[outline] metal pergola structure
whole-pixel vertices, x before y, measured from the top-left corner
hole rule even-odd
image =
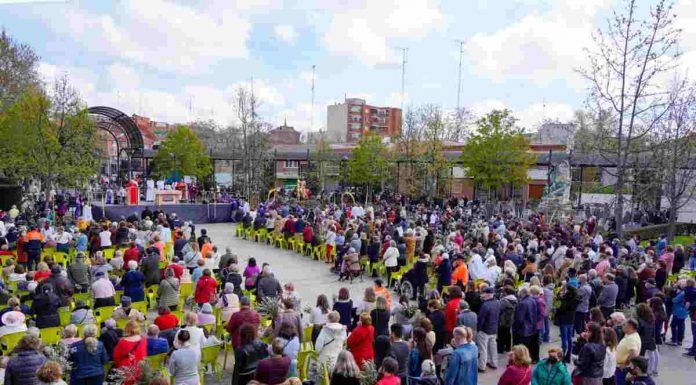
[[[142,135],[138,127],[130,117],[121,111],[111,107],[99,106],[89,107],[87,111],[95,119],[97,127],[107,132],[113,137],[117,147],[117,159],[120,159],[122,153],[125,153],[128,160],[128,176],[131,177],[132,160],[135,158],[145,159],[144,142]],[[117,173],[120,173],[120,161],[117,165],[118,169]]]

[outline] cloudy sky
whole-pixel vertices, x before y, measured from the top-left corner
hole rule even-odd
[[[0,26],[16,39],[32,45],[41,57],[40,71],[47,81],[66,72],[89,105],[106,105],[167,122],[183,122],[199,119],[214,119],[225,125],[235,118],[230,102],[235,88],[249,85],[253,76],[254,89],[263,101],[261,116],[273,124],[281,124],[283,120],[303,131],[311,130],[311,67],[316,64],[316,90],[313,131],[325,126],[326,105],[343,100],[344,96],[366,98],[370,104],[401,106],[401,47],[408,47],[406,70],[406,106],[433,102],[451,110],[456,106],[460,38],[465,40],[462,76],[462,105],[479,114],[500,107],[509,107],[529,130],[544,118],[567,120],[584,102],[586,85],[575,71],[585,60],[584,48],[591,44],[591,32],[604,23],[613,3],[606,0],[271,0],[208,0],[175,2],[160,0],[76,1],[46,0],[0,0]],[[684,28],[684,61],[696,64],[696,0],[678,0],[679,25]]]

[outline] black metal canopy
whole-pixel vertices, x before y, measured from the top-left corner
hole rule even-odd
[[[131,157],[143,157],[144,149],[144,143],[142,135],[139,129],[133,120],[129,116],[114,108],[102,106],[88,107],[88,113],[102,118],[98,125],[102,129],[106,130],[116,138],[114,130],[120,130],[126,138],[127,146],[119,150],[125,151]]]

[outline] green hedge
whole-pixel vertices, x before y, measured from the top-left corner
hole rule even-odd
[[[659,236],[668,234],[669,224],[661,224],[659,225],[653,225],[631,230],[625,231],[624,234],[627,239],[636,234],[638,234],[642,240],[657,239]],[[687,235],[696,234],[696,224],[692,223],[677,223],[675,235]]]

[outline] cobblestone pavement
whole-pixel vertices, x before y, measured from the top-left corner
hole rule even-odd
[[[197,229],[206,228],[210,237],[221,253],[228,245],[240,258],[242,268],[249,257],[255,257],[259,263],[268,262],[282,283],[293,282],[302,299],[302,307],[313,306],[317,296],[324,293],[331,299],[341,287],[348,287],[352,298],[361,298],[363,290],[371,284],[371,280],[366,279],[362,282],[356,280],[351,284],[343,282],[337,282],[337,276],[329,272],[329,265],[316,261],[293,252],[262,245],[234,237],[234,224],[212,224],[208,225],[198,225]],[[684,349],[680,347],[661,345],[660,352],[659,377],[655,378],[657,384],[682,385],[696,385],[696,361],[692,358],[682,356]],[[496,371],[489,370],[485,373],[479,375],[479,385],[496,385],[504,367],[505,357],[500,355],[500,369]],[[231,384],[231,366],[228,362],[228,369],[224,374],[222,381],[217,381],[213,375],[206,375],[206,384]],[[544,353],[549,346],[560,346],[560,339],[558,329],[554,327],[551,343],[541,346]],[[684,346],[690,346],[692,337],[688,324]]]

